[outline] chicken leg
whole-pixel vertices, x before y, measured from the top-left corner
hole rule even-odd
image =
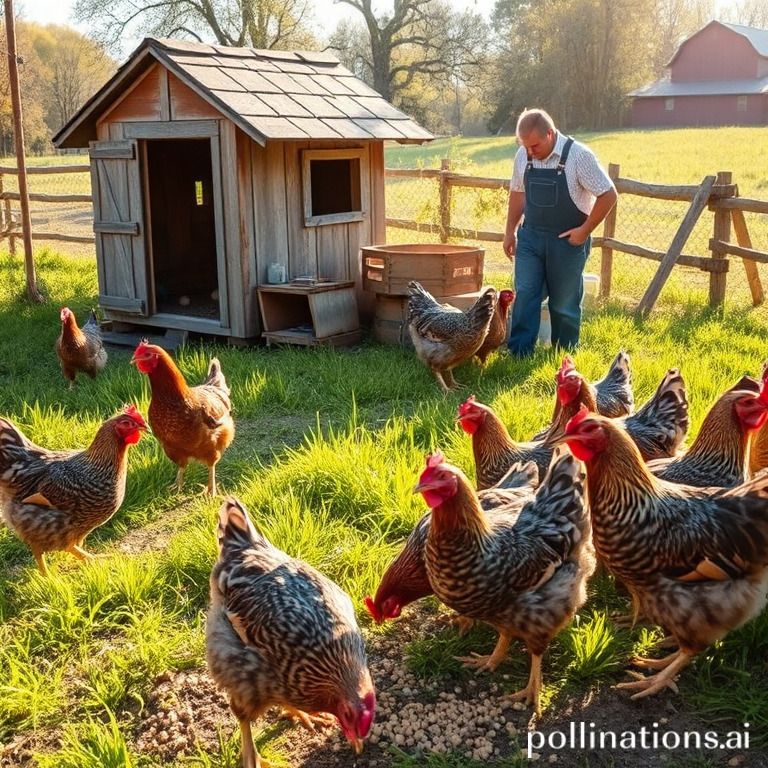
[[[542,656],[537,654],[531,654],[531,667],[527,687],[509,695],[509,698],[513,701],[523,701],[527,704],[533,704],[535,715],[540,716],[541,712],[540,701],[540,694],[542,678],[541,673],[541,668]]]
[[[37,565],[39,570],[43,576],[48,576],[49,572],[44,557],[45,552],[33,552]]]
[[[667,686],[677,693],[677,686],[675,682],[675,678],[679,672],[691,662],[693,655],[680,650],[660,660],[638,659],[633,662],[646,667],[661,670],[655,674],[647,677],[643,677],[633,682],[619,683],[615,688],[639,691],[631,696],[633,700],[647,697],[656,694]]]
[[[477,654],[473,653],[472,655],[463,657],[454,657],[459,661],[463,662],[465,666],[476,668],[476,674],[485,671],[493,672],[506,657],[509,646],[511,642],[511,636],[500,632],[498,640],[493,652],[490,656]]]
[[[336,718],[332,715],[325,713],[312,714],[289,706],[284,705],[279,718],[300,722],[307,730],[314,731],[316,726],[324,727],[336,724]]]
[[[185,466],[179,465],[178,467],[176,479],[176,487],[178,492],[181,492],[183,484],[183,480],[185,471]]]
[[[208,478],[208,483],[206,491],[208,495],[214,496],[217,494],[217,490],[215,470],[215,463],[209,467]]]

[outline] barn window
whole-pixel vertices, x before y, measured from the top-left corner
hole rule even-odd
[[[674,110],[675,102],[674,98],[666,98],[665,101],[665,111],[672,111]]]
[[[737,112],[747,112],[748,99],[748,95],[739,95],[737,98]]]
[[[357,221],[361,221],[364,216],[361,177],[361,171],[364,160],[364,149],[345,149],[341,150],[307,150],[302,152],[304,218],[306,227]]]

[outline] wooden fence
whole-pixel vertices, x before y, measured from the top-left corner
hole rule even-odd
[[[16,246],[16,238],[21,236],[21,224],[12,212],[11,202],[20,200],[20,193],[11,191],[6,191],[4,181],[6,175],[17,176],[19,171],[13,166],[0,166],[0,240],[8,237],[10,254],[15,254]],[[48,204],[85,203],[92,205],[92,196],[88,194],[65,194],[29,193],[30,202]],[[32,240],[48,240],[66,242],[94,244],[94,236],[75,235],[64,232],[33,230],[31,236]],[[63,166],[33,166],[26,169],[27,175],[46,175],[91,172],[90,165],[65,165]]]
[[[676,264],[697,268],[709,273],[709,302],[711,306],[721,305],[725,298],[727,273],[730,265],[728,256],[740,258],[744,267],[754,306],[764,302],[765,295],[757,267],[757,263],[768,263],[768,251],[754,250],[744,216],[745,212],[768,214],[768,201],[740,198],[730,171],[705,177],[699,185],[669,185],[648,183],[621,177],[619,164],[610,164],[609,173],[621,197],[631,195],[656,199],[689,202],[689,207],[666,251],[659,251],[634,243],[621,241],[615,237],[617,218],[620,214],[621,202],[609,213],[603,224],[602,234],[593,237],[593,246],[601,249],[601,295],[608,298],[611,293],[613,255],[616,251],[659,262],[659,267],[637,308],[639,315],[647,314],[653,307],[665,282]],[[439,186],[439,225],[392,218],[385,219],[388,227],[433,233],[443,242],[456,238],[495,242],[502,242],[505,234],[500,231],[481,231],[451,226],[451,198],[453,189],[459,187],[498,190],[509,190],[509,179],[468,176],[451,171],[449,160],[443,159],[440,170],[386,169],[386,178],[434,178]],[[683,254],[685,243],[706,208],[713,213],[713,228],[709,246],[710,256]],[[732,231],[737,241],[731,242]]]

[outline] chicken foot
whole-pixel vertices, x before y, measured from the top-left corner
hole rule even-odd
[[[542,656],[537,654],[531,654],[531,666],[528,683],[526,687],[516,692],[509,695],[510,700],[515,701],[523,701],[527,704],[533,705],[536,716],[540,716],[541,712],[540,701],[540,694],[542,678],[541,669]]]
[[[492,672],[497,668],[506,657],[509,646],[511,642],[511,637],[503,633],[500,633],[497,643],[491,655],[482,655],[473,653],[469,656],[461,657],[453,657],[457,660],[460,661],[467,667],[474,667],[477,674],[484,671]]]
[[[76,544],[65,550],[77,558],[84,561],[97,559],[97,556],[85,550],[80,546]]]
[[[44,558],[45,552],[33,552],[37,565],[39,570],[43,576],[49,576],[49,571],[47,565]]]
[[[648,677],[640,677],[638,673],[629,673],[640,678],[632,682],[620,683],[616,685],[617,689],[639,691],[630,697],[634,700],[647,697],[655,694],[667,687],[676,692],[678,691],[675,679],[679,672],[691,662],[693,655],[680,650],[662,659],[656,660],[641,660],[645,662],[655,662],[651,668],[662,670]]]
[[[185,466],[179,466],[178,469],[176,479],[176,487],[178,492],[181,492],[183,484],[183,480],[185,471]]]
[[[312,714],[286,705],[285,704],[279,718],[284,719],[288,719],[292,721],[297,721],[308,730],[315,731],[315,726],[319,726],[323,727],[335,724],[336,718],[329,714],[323,713]]]

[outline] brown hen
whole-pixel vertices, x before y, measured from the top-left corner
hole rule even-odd
[[[55,347],[63,375],[69,382],[70,389],[74,386],[77,373],[82,372],[93,378],[104,368],[107,362],[107,354],[103,344],[101,331],[95,312],[91,310],[89,319],[81,329],[78,325],[74,314],[69,308],[65,307],[60,310],[61,331],[56,343]]]
[[[487,357],[496,350],[506,341],[508,334],[508,319],[510,310],[515,298],[515,291],[506,289],[499,292],[495,311],[491,320],[487,334],[482,344],[475,354],[482,364],[485,364]]]
[[[452,306],[439,304],[418,282],[412,280],[409,284],[408,328],[417,356],[429,367],[439,384],[445,392],[458,386],[453,377],[452,369],[470,359],[482,345],[493,317],[497,299],[496,288],[488,287],[471,307],[464,312]]]
[[[231,413],[230,393],[217,358],[211,358],[206,378],[202,385],[190,387],[168,353],[158,346],[142,341],[135,350],[132,361],[140,372],[148,375],[151,389],[151,399],[148,412],[149,423],[168,458],[178,466],[176,484],[179,491],[182,487],[185,468],[191,459],[207,465],[209,474],[206,492],[214,496],[217,492],[215,468],[222,455],[233,439],[235,428]]]
[[[207,615],[206,638],[208,667],[213,678],[228,694],[231,708],[240,725],[244,768],[257,768],[262,762],[253,742],[250,724],[272,706],[282,706],[285,713],[311,728],[313,722],[326,723],[335,717],[358,755],[370,731],[375,713],[375,692],[366,659],[365,649],[350,597],[322,573],[276,548],[253,526],[244,507],[236,499],[227,499],[220,509],[218,530],[219,556],[210,576],[211,604]]]
[[[566,450],[560,448],[534,498],[520,509],[497,509],[493,515],[485,514],[470,483],[459,469],[446,463],[441,453],[431,455],[416,487],[432,511],[427,539],[425,561],[431,586],[440,600],[463,616],[490,624],[500,635],[491,656],[474,655],[461,660],[478,671],[495,669],[503,660],[513,637],[523,639],[532,657],[528,685],[510,697],[514,700],[524,699],[540,713],[541,658],[551,640],[566,625],[586,599],[586,581],[595,568],[586,504],[583,466]]]
[[[47,574],[44,553],[55,550],[66,551],[80,559],[87,559],[93,556],[83,549],[83,541],[90,532],[110,519],[119,508],[124,498],[127,472],[127,447],[139,441],[141,432],[147,429],[145,422],[134,406],[128,407],[102,424],[89,447],[82,451],[51,451],[33,444],[10,420],[0,419],[0,493],[2,497],[2,516],[6,523],[31,550],[42,573]]]
[[[733,489],[699,488],[674,484],[655,477],[645,465],[639,451],[619,422],[592,413],[583,408],[567,425],[565,439],[577,457],[586,463],[590,512],[595,547],[602,563],[628,587],[636,610],[670,631],[680,650],[662,659],[634,659],[634,665],[660,671],[648,677],[618,686],[635,692],[633,699],[652,695],[667,687],[677,690],[674,677],[701,651],[764,610],[768,591],[768,473]]]

